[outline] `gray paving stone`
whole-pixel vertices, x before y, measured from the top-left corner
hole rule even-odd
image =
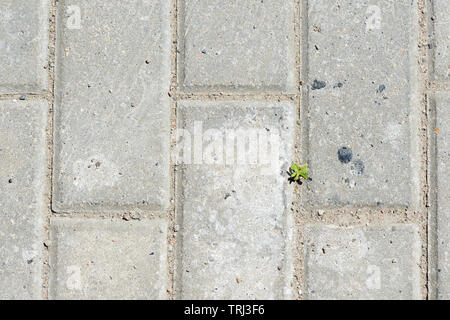
[[[42,265],[44,230],[43,224],[45,207],[44,203],[46,156],[46,136],[45,132],[47,116],[47,103],[40,101],[8,101],[2,100],[0,104],[0,215],[2,219],[0,226],[0,299],[40,299],[42,295]]]
[[[47,70],[43,68],[47,65],[48,53],[48,1],[44,0],[37,0],[33,1],[25,0],[0,0],[0,94],[15,93],[39,93],[47,90],[48,76]]]
[[[182,0],[180,4],[179,15],[180,20],[179,35],[180,47],[179,69],[179,80],[183,89],[189,91],[236,91],[249,90],[295,92],[296,80],[294,34],[294,1],[290,0],[280,1],[276,0],[254,1],[232,1],[212,0],[186,1]]]
[[[193,141],[191,165],[184,161],[178,176],[178,198],[177,209],[182,220],[181,227],[182,250],[178,270],[182,299],[270,299],[290,297],[291,262],[289,244],[291,240],[290,212],[286,210],[290,197],[285,171],[289,166],[293,156],[293,149],[295,108],[291,102],[219,102],[183,101],[178,104],[178,127],[188,131],[191,135],[189,140],[186,133],[181,141],[188,146]],[[270,149],[263,137],[272,134],[282,142],[278,146],[275,139],[269,138]],[[260,130],[254,140],[250,138],[252,127]],[[203,131],[203,159],[198,151]],[[270,154],[273,161],[264,161],[262,155]],[[208,162],[209,156],[216,161]],[[259,156],[252,160],[253,155]]]
[[[434,72],[434,78],[442,80],[449,80],[450,70],[450,37],[449,32],[450,18],[450,2],[446,0],[435,0],[431,2],[433,6],[433,16],[434,46],[435,44],[433,66]]]
[[[167,274],[166,267],[167,253],[166,249],[167,233],[167,222],[160,220],[131,222],[93,219],[71,219],[57,218],[51,220],[51,239],[53,247],[50,258],[51,274],[49,295],[51,299],[166,299],[166,288]]]
[[[449,113],[450,103],[450,94],[446,93],[440,93],[435,96],[436,108],[436,123],[439,131],[436,135],[436,148],[437,180],[434,184],[436,188],[437,196],[437,228],[434,235],[437,239],[437,298],[448,300],[450,299],[450,212],[450,117]]]
[[[343,228],[332,226],[309,225],[304,230],[305,248],[305,264],[306,294],[308,299],[420,299],[420,280],[419,265],[421,250],[420,240],[417,227],[413,225],[398,225],[382,227],[355,227]]]
[[[387,2],[379,0],[369,2],[327,2],[316,0],[309,0],[307,5],[308,21],[307,79],[304,105],[307,111],[304,115],[305,131],[303,147],[305,161],[309,161],[312,179],[305,196],[305,204],[311,207],[416,207],[419,199],[419,156],[416,69],[417,62],[415,37],[417,33],[416,2],[408,0]],[[377,20],[378,11],[381,20]]]
[[[88,1],[60,1],[58,9],[58,58],[56,88],[55,123],[54,211],[74,211],[107,210],[111,211],[127,208],[143,208],[153,210],[168,208],[170,167],[169,147],[170,105],[168,94],[170,82],[170,53],[169,2],[164,0]]]

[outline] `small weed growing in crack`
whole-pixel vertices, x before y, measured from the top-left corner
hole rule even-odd
[[[299,183],[301,186],[302,182],[300,179],[301,177],[308,181],[312,181],[308,174],[309,168],[308,170],[308,165],[307,163],[303,165],[300,168],[296,163],[292,164],[287,173],[289,174],[289,181],[290,183],[295,182]]]

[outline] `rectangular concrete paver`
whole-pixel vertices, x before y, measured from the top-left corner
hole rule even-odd
[[[144,208],[152,210],[168,208],[169,189],[169,129],[170,103],[168,95],[170,80],[170,39],[169,2],[164,0],[88,1],[60,1],[58,5],[58,56],[55,111],[54,187],[53,210],[58,211],[68,211],[117,210],[125,208]]]
[[[418,228],[412,225],[400,225],[377,227],[355,227],[343,228],[332,226],[309,225],[304,229],[305,253],[305,264],[306,298],[312,299],[420,299],[420,282],[419,263],[421,248]]]
[[[188,91],[240,91],[251,90],[295,92],[296,83],[294,34],[294,0],[238,1],[209,0],[189,1],[181,0],[179,14],[179,41],[180,55],[178,69],[179,73],[178,77],[182,87]]]
[[[437,194],[437,228],[433,230],[431,236],[436,237],[437,249],[437,283],[437,297],[440,299],[450,300],[450,191],[450,117],[449,113],[450,107],[450,94],[446,93],[440,93],[435,95],[436,111],[436,139],[436,152],[434,155],[436,163],[435,181],[433,181],[433,189]]]
[[[193,159],[191,164],[184,160],[178,180],[178,210],[181,221],[182,245],[178,276],[182,299],[263,299],[286,298],[290,296],[288,287],[291,277],[290,250],[289,245],[292,228],[287,207],[290,198],[285,171],[289,166],[293,156],[294,122],[294,105],[289,102],[219,102],[183,101],[178,104],[178,128],[185,130],[181,154],[189,153],[188,145],[192,145],[191,156],[183,159]],[[263,157],[269,153],[270,159]]]
[[[306,8],[308,16],[307,79],[304,105],[307,110],[304,116],[304,159],[309,162],[313,180],[309,185],[304,202],[311,207],[416,207],[419,199],[418,122],[417,78],[416,73],[417,58],[416,51],[417,44],[415,40],[417,35],[416,2],[408,0],[392,1],[355,1],[333,2],[317,0],[308,0]]]
[[[132,222],[89,219],[56,218],[51,220],[51,242],[53,247],[51,251],[50,262],[51,271],[50,288],[50,298],[55,299],[162,299],[166,297],[166,281],[167,253],[166,249],[167,233],[167,223],[162,220]]]
[[[47,102],[38,101],[10,101],[2,100],[0,104],[0,214],[1,218],[0,229],[0,299],[42,299],[42,285],[43,245],[44,235],[43,223],[45,214],[44,195],[46,188],[45,178],[46,158],[46,140]]]
[[[48,73],[46,69],[48,56],[48,5],[49,1],[45,0],[0,0],[0,94],[25,93],[40,93],[47,90],[48,77]]]
[[[434,41],[434,57],[433,61],[434,78],[441,80],[449,80],[450,70],[450,2],[447,0],[435,0],[431,2],[433,6],[433,20],[432,20],[434,35],[433,33]]]

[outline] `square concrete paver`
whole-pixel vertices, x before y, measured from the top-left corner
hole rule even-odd
[[[51,220],[51,234],[52,248],[50,258],[51,276],[49,294],[51,299],[162,299],[166,298],[167,264],[167,253],[166,249],[167,233],[167,223],[162,220],[132,222],[100,220],[96,219],[81,219],[57,218]]]
[[[419,266],[421,251],[421,247],[418,228],[413,225],[397,225],[378,227],[353,227],[345,228],[330,226],[309,225],[304,229],[305,253],[305,264],[306,298],[314,299],[421,299]]]
[[[294,0],[239,1],[208,0],[190,1],[181,0],[179,11],[179,50],[178,79],[184,91],[280,91],[294,93],[296,87],[294,13]]]

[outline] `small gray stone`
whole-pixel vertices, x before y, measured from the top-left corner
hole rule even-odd
[[[296,77],[295,73],[294,20],[294,1],[290,0],[240,1],[206,0],[196,1],[183,1],[179,10],[180,24],[180,36],[179,81],[184,88],[190,91],[194,90],[221,91],[265,90],[291,92],[295,92],[295,85]]]
[[[326,87],[326,82],[322,81],[314,80],[313,84],[311,86],[311,90],[318,90],[322,89]]]
[[[45,208],[44,197],[46,186],[45,180],[46,156],[46,139],[47,103],[42,101],[8,101],[2,100],[0,104],[0,214],[1,218],[0,229],[0,299],[42,299],[42,270]]]
[[[168,208],[170,195],[169,150],[170,102],[167,94],[170,83],[170,1],[163,0],[89,1],[76,0],[59,2],[58,42],[59,62],[57,70],[55,114],[54,177],[53,209],[57,212],[90,211],[115,211],[138,208],[150,210],[162,210]],[[80,8],[81,16],[80,29],[74,28],[72,18],[77,10],[68,10],[73,6]]]
[[[420,239],[417,226],[412,225],[398,225],[381,227],[350,227],[346,228],[331,226],[309,225],[304,230],[305,247],[305,270],[307,299],[420,299],[420,271],[419,267],[421,251]]]
[[[371,1],[370,6],[365,2],[331,2],[319,0],[309,0],[305,6],[308,14],[308,57],[307,76],[309,85],[303,86],[305,92],[305,119],[303,151],[304,161],[309,163],[312,180],[304,190],[303,205],[312,208],[372,207],[417,208],[419,199],[419,175],[420,171],[418,130],[417,63],[417,44],[414,40],[417,35],[417,9],[415,1],[401,0],[390,3],[381,0]],[[324,85],[342,83],[340,87]]]
[[[0,94],[23,93],[41,93],[47,90],[48,74],[44,68],[47,64],[48,54],[48,0],[0,0]]]
[[[51,220],[51,241],[55,244],[51,251],[50,258],[51,275],[49,293],[51,299],[166,299],[167,263],[167,253],[166,249],[167,233],[167,222],[158,219],[146,222],[132,222],[91,219],[56,218]],[[159,229],[165,230],[162,234]]]
[[[440,80],[449,80],[450,70],[450,39],[449,32],[450,2],[447,0],[435,0],[430,2],[433,7],[434,17],[433,21],[434,39],[435,44],[433,62],[434,78]]]
[[[178,268],[182,299],[278,299],[290,297],[291,266],[289,245],[291,228],[290,213],[287,209],[290,197],[287,175],[282,173],[288,169],[293,157],[294,123],[294,105],[290,102],[217,102],[181,101],[178,110],[178,127],[191,132],[195,147],[203,136],[204,155],[192,157],[200,162],[196,164],[184,164],[178,178],[182,191],[178,196],[178,207],[182,216],[182,247],[181,262]],[[260,156],[265,155],[269,149],[263,149],[266,140],[246,140],[250,129],[258,129],[258,138],[269,135],[277,136],[281,144],[270,143],[271,149],[279,151],[272,166],[264,164]],[[210,151],[217,162],[207,162]],[[250,158],[254,155],[259,156],[254,163]],[[216,150],[209,149],[216,142]],[[214,135],[215,140],[211,140],[208,134]],[[239,144],[246,147],[240,152]],[[252,151],[248,148],[258,147]],[[223,143],[225,153],[221,147]]]
[[[437,212],[437,224],[436,229],[432,230],[432,236],[436,237],[437,251],[437,266],[436,264],[437,272],[437,299],[450,300],[450,203],[450,117],[449,113],[450,103],[450,93],[440,93],[435,95],[436,109],[436,127],[440,129],[435,133],[436,141],[436,153],[433,155],[436,162],[436,181],[433,181],[433,191],[437,192],[436,204]]]

